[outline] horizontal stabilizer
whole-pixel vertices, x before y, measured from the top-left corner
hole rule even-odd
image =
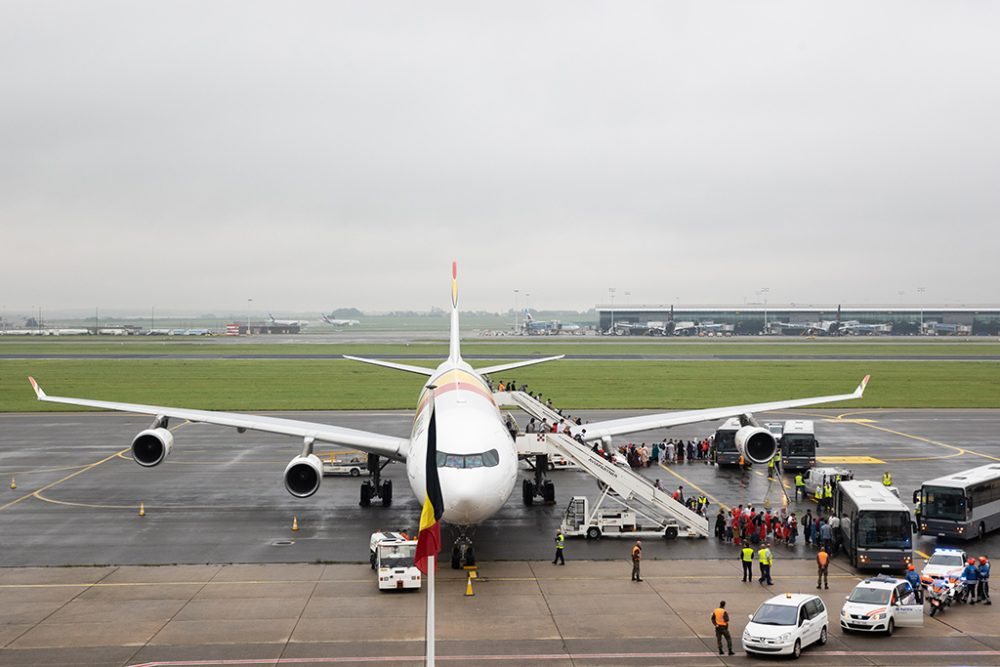
[[[492,366],[476,369],[476,372],[482,375],[500,372],[556,360],[562,359],[566,355],[559,355],[557,356],[527,360]]]
[[[407,372],[428,376],[432,376],[436,370],[430,368],[415,366],[393,362],[383,360],[364,358],[347,355],[342,355],[345,359],[357,361],[370,364]]]

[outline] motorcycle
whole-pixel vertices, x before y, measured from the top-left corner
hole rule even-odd
[[[932,582],[927,591],[927,599],[929,606],[929,614],[931,618],[953,604],[959,603],[964,599],[965,591],[964,580],[949,577],[948,579],[937,579]]]

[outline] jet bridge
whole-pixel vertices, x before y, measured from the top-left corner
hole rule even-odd
[[[709,536],[709,524],[707,519],[674,500],[670,494],[657,489],[644,478],[627,469],[611,463],[568,435],[561,433],[529,433],[518,438],[518,448],[521,455],[544,457],[552,453],[559,453],[574,462],[619,496],[623,504],[634,503],[676,521],[679,527],[691,536]],[[506,396],[497,394],[500,405],[516,405],[538,420],[544,419],[550,423],[563,419],[558,413],[523,392],[505,392]],[[554,501],[554,485],[547,479],[540,489],[536,488],[547,501]],[[527,485],[531,484],[530,480],[525,480],[525,503],[530,504]],[[536,464],[536,476],[542,475],[546,466]]]

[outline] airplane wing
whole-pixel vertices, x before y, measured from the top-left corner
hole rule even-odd
[[[364,358],[347,355],[341,355],[346,359],[408,372],[428,376],[433,376],[435,369],[375,359]]]
[[[870,377],[866,375],[853,393],[847,394],[736,406],[673,412],[602,421],[571,427],[571,434],[575,436],[585,430],[584,439],[590,441],[601,438],[706,421],[733,417],[745,414],[792,408],[856,399],[862,397]]]
[[[562,359],[566,355],[559,355],[551,357],[527,360],[475,369],[478,374],[482,375],[510,370],[517,368]]]
[[[232,427],[242,430],[251,430],[303,438],[310,437],[315,440],[349,447],[405,462],[409,440],[365,431],[310,422],[265,416],[115,402],[73,398],[49,396],[43,391],[34,378],[28,377],[38,400],[179,419],[193,422]]]

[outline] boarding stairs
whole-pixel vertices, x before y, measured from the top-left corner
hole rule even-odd
[[[635,502],[644,505],[662,515],[673,519],[692,536],[708,537],[709,533],[709,520],[673,499],[671,495],[656,488],[644,478],[628,469],[616,465],[595,453],[586,445],[579,443],[566,433],[528,433],[518,437],[518,447],[520,455],[560,454],[579,466],[617,494],[623,503]],[[497,393],[498,404],[519,407],[537,420],[558,421],[563,417],[526,393],[517,391]]]

